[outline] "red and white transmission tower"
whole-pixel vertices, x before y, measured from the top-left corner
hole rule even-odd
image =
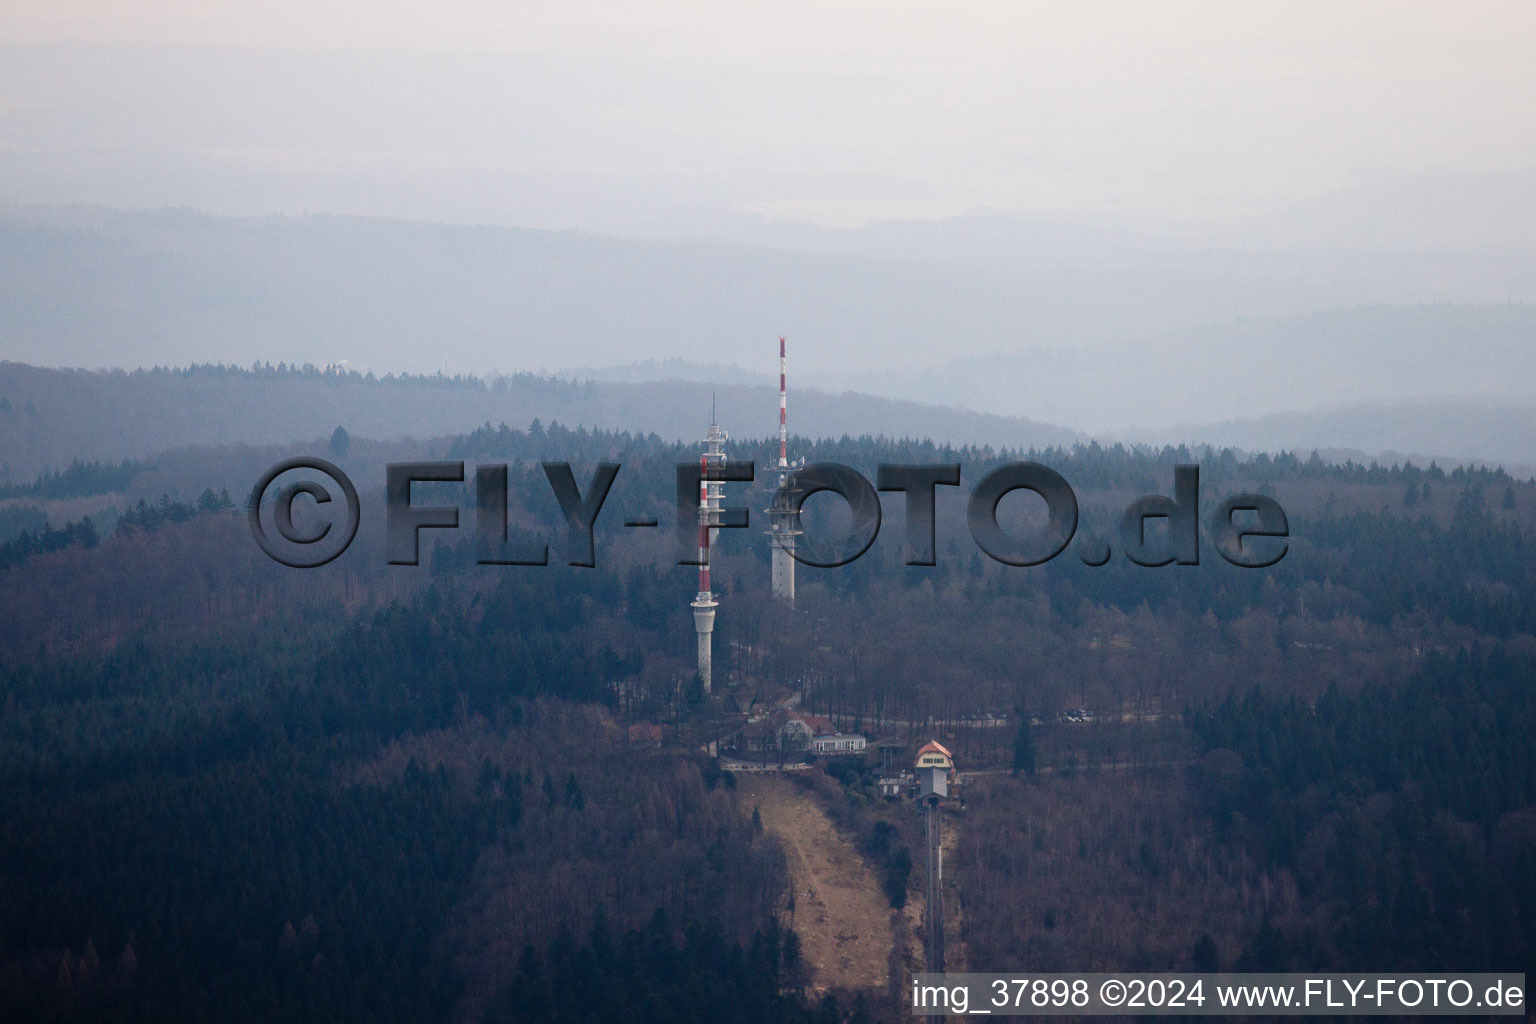
[[[795,595],[795,538],[801,534],[800,515],[793,499],[795,493],[793,467],[787,457],[787,428],[786,339],[780,336],[779,440],[780,450],[778,463],[779,485],[770,508],[765,511],[769,517],[769,534],[773,541],[772,560],[772,589],[774,596],[792,603]]]

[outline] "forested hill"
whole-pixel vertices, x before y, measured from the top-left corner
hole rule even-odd
[[[1206,963],[1275,965],[1308,951],[1297,969],[1434,968],[1478,934],[1499,934],[1510,958],[1530,950],[1533,864],[1530,656],[1536,649],[1536,485],[1490,470],[1325,465],[1321,460],[1096,448],[1036,452],[1077,489],[1087,531],[1140,493],[1169,492],[1174,462],[1201,461],[1204,509],[1232,490],[1265,489],[1291,514],[1291,551],[1273,570],[1236,569],[1208,550],[1200,565],[1087,567],[1071,552],[1035,569],[1003,566],[983,557],[963,524],[964,494],[939,495],[937,566],[903,565],[900,496],[870,553],[842,569],[802,570],[793,610],[769,595],[768,542],[759,531],[722,531],[715,568],[714,693],[693,682],[695,569],[675,564],[671,545],[617,525],[630,511],[664,510],[685,447],[648,436],[547,427],[539,431],[481,428],[421,456],[508,462],[509,514],[517,529],[552,535],[560,516],[538,458],[624,462],[598,534],[599,567],[477,565],[473,531],[426,531],[421,566],[387,566],[376,464],[330,453],[368,489],[356,543],[319,570],[290,570],[263,556],[239,512],[183,452],[180,490],[203,497],[135,506],[109,534],[78,522],[8,543],[0,556],[0,818],[11,827],[0,865],[0,1020],[471,1021],[622,1020],[623,992],[644,999],[644,1021],[862,1019],[854,999],[812,1009],[803,1000],[785,851],[718,763],[699,752],[762,708],[788,700],[897,750],[938,735],[969,768],[993,769],[967,813],[956,872],[971,889],[964,937],[978,970],[1028,963],[1182,970],[1198,945]],[[962,462],[966,492],[990,467],[1022,453],[866,438],[806,443],[804,454],[871,472],[877,462]],[[1404,809],[1403,826],[1376,830],[1383,856],[1332,876],[1371,897],[1292,881],[1384,803]],[[810,782],[847,823],[877,807],[898,828],[914,823],[908,806],[880,804],[869,774],[856,766]],[[157,472],[117,462],[40,480],[26,500]],[[1420,936],[1450,921],[1446,944],[1404,939],[1387,960],[1368,957],[1379,935]],[[1102,810],[1091,842],[1052,829],[1076,808]],[[1462,844],[1451,857],[1414,838],[1421,819]],[[1448,681],[1435,665],[1499,650]],[[707,993],[720,1016],[692,1014],[682,993]],[[995,769],[1039,762],[1039,780],[1008,780]],[[764,459],[769,443],[733,441],[732,457]],[[661,727],[661,745],[632,743],[629,726]],[[1383,762],[1370,752],[1424,748],[1425,758]],[[1161,770],[1136,786],[1097,771]],[[767,505],[761,483],[736,493],[754,511]],[[469,503],[470,490],[444,485],[435,500]],[[1326,764],[1320,753],[1344,745],[1359,755]],[[1361,806],[1360,774],[1384,797]],[[1370,878],[1376,860],[1402,869]],[[1273,892],[1272,913],[1249,898]]]
[[[674,381],[636,383],[571,381],[528,374],[492,379],[432,376],[386,376],[264,364],[250,369],[213,366],[128,372],[48,369],[0,361],[0,484],[27,482],[46,470],[63,471],[74,459],[120,461],[187,445],[266,444],[327,438],[339,424],[352,434],[372,438],[435,437],[471,430],[486,422],[525,427],[535,419],[688,439],[703,436],[713,401],[723,425],[736,435],[768,435],[778,426],[775,388]],[[833,396],[802,386],[793,393],[793,428],[806,436],[877,435],[929,438],[942,442],[1022,447],[1069,444],[1086,438],[1074,431],[1028,420],[849,393]]]

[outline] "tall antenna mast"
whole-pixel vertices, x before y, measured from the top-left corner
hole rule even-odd
[[[774,596],[793,603],[795,591],[795,561],[793,554],[796,538],[801,532],[799,511],[793,498],[797,490],[787,455],[787,429],[786,338],[779,338],[780,358],[779,421],[780,450],[778,463],[779,485],[771,506],[767,511],[770,519],[769,532],[774,545],[771,557],[772,587]]]
[[[787,471],[788,467],[787,456],[787,429],[786,340],[782,335],[779,340],[780,354],[779,421],[779,430],[780,448],[778,468],[782,471]]]

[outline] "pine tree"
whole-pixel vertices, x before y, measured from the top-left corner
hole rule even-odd
[[[133,944],[129,940],[119,956],[116,973],[119,981],[125,983],[131,981],[137,973],[138,966]]]
[[[56,983],[56,997],[61,1007],[65,1010],[66,1014],[73,1008],[76,994],[70,957],[67,953],[61,958]]]
[[[802,994],[807,983],[806,970],[802,954],[801,943],[797,933],[791,930],[785,935],[782,956],[782,978],[786,987],[797,994]]]
[[[1020,723],[1013,742],[1013,757],[1012,772],[1015,777],[1021,774],[1032,776],[1036,774],[1036,749],[1031,730],[1030,721],[1028,714],[1020,714]]]

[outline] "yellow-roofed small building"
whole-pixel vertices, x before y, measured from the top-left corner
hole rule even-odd
[[[936,741],[930,741],[918,750],[915,762],[915,770],[919,787],[919,797],[947,797],[949,784],[952,780],[954,769],[953,755],[942,745]]]

